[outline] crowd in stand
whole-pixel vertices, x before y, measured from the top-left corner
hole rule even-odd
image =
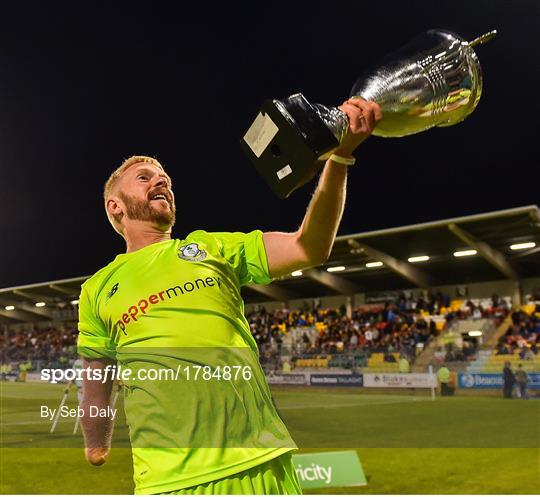
[[[301,339],[296,343],[294,352],[298,354],[333,354],[343,352],[365,351],[370,352],[399,352],[413,357],[416,344],[420,342],[426,342],[430,336],[437,333],[434,322],[430,324],[423,319],[416,319],[413,311],[400,311],[396,305],[390,304],[385,306],[368,309],[356,309],[347,317],[345,307],[324,309],[319,307],[290,310],[283,309],[269,313],[263,307],[247,315],[253,334],[263,355],[272,350],[279,352],[285,335],[293,329],[302,330]],[[310,328],[317,333],[309,333]]]
[[[38,364],[42,367],[65,367],[72,360],[76,357],[76,351],[77,333],[75,329],[66,325],[66,326],[58,328],[34,329],[26,331],[16,332],[12,330],[0,335],[0,345],[2,352],[2,362],[6,361],[13,362],[28,361],[34,365]]]
[[[284,337],[292,330],[305,330],[300,341],[295,343],[293,354],[302,355],[311,354],[320,355],[344,352],[362,352],[368,355],[373,352],[383,352],[388,363],[395,361],[394,352],[413,360],[419,345],[424,345],[432,336],[437,336],[440,332],[431,316],[436,316],[443,312],[447,324],[456,319],[467,319],[494,318],[496,326],[504,319],[509,309],[508,303],[497,295],[493,295],[489,304],[483,307],[468,300],[460,309],[451,309],[450,297],[439,292],[435,294],[428,294],[427,299],[421,293],[417,298],[401,293],[394,301],[379,305],[364,306],[353,310],[351,316],[347,316],[345,306],[335,309],[323,309],[319,305],[305,306],[298,310],[279,309],[268,313],[264,307],[257,308],[247,316],[253,334],[258,344],[263,359],[270,359],[272,355],[280,352]],[[443,350],[441,360],[452,361],[465,361],[473,359],[477,350],[477,343],[473,341],[463,341],[463,347],[448,345]],[[315,335],[307,333],[308,329],[317,330]]]
[[[505,334],[499,341],[497,349],[497,355],[509,355],[514,354],[518,355],[521,360],[533,360],[540,347],[540,341],[538,338],[540,334],[540,304],[536,304],[535,310],[530,315],[521,310],[512,313],[512,323]]]
[[[246,316],[263,356],[273,350],[279,352],[285,335],[292,330],[304,329],[301,340],[295,344],[295,353],[300,354],[333,354],[343,352],[381,352],[386,354],[385,358],[390,362],[396,360],[392,353],[396,352],[413,359],[418,344],[423,344],[439,333],[434,320],[424,318],[425,314],[436,315],[444,308],[447,312],[450,305],[450,297],[439,292],[425,299],[422,295],[415,299],[402,293],[394,302],[388,302],[382,305],[363,306],[356,309],[347,317],[346,307],[323,309],[320,305],[306,306],[298,310],[280,309],[269,313],[264,307],[258,308]],[[470,313],[459,310],[445,313],[447,320],[463,317]],[[315,335],[307,333],[308,329],[316,330]]]
[[[455,319],[471,317],[504,317],[506,302],[494,295],[490,307],[485,309],[469,301],[460,309],[451,309],[450,297],[439,292],[425,297],[421,294],[416,298],[402,293],[392,302],[368,305],[356,308],[347,314],[345,306],[337,308],[323,308],[316,302],[297,310],[279,309],[269,313],[263,306],[246,315],[253,335],[260,349],[262,362],[280,355],[283,342],[292,330],[296,339],[290,345],[292,355],[330,355],[344,352],[368,356],[373,352],[381,352],[389,363],[395,361],[395,352],[413,360],[417,350],[431,338],[441,332],[432,317],[443,312],[447,323]],[[29,361],[44,367],[65,367],[76,357],[77,331],[67,325],[60,328],[36,329],[20,332],[10,331],[0,335],[0,344],[4,361]],[[519,312],[513,314],[513,324],[502,341],[499,353],[513,353],[517,348],[524,358],[537,351],[536,338],[539,331],[539,319]],[[463,349],[449,348],[443,360],[466,360],[475,351],[466,343]]]

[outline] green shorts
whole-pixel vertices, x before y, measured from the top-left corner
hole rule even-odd
[[[221,479],[167,493],[169,495],[244,495],[255,494],[260,495],[271,494],[298,495],[302,492],[292,460],[292,454],[289,452],[255,467]]]

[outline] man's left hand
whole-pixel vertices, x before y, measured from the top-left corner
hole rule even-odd
[[[345,101],[342,105],[337,107],[347,115],[349,122],[349,128],[346,135],[334,153],[341,156],[351,156],[354,150],[367,138],[371,135],[376,125],[382,118],[382,111],[377,103],[365,100],[359,97],[355,97]]]

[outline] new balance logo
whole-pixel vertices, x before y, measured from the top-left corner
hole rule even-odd
[[[111,300],[109,299],[116,293],[118,289],[119,283],[115,283],[111,289],[107,294],[106,299],[106,301]]]

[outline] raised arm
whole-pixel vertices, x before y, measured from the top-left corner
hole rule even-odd
[[[109,371],[115,365],[115,361],[104,359],[83,359],[83,368],[93,370],[101,370],[102,377],[107,379],[104,382],[96,379],[88,378],[86,374],[83,377],[83,396],[81,404],[84,414],[81,418],[81,424],[83,429],[85,441],[85,454],[87,461],[91,464],[98,466],[104,464],[107,460],[110,448],[113,429],[113,420],[108,417],[90,417],[90,409],[92,405],[100,409],[107,409],[110,403],[111,394],[113,386],[112,374],[107,371],[107,366]]]
[[[320,265],[327,260],[332,248],[343,212],[346,198],[347,166],[329,159],[326,163],[318,184],[299,229],[293,233],[270,232],[262,234],[267,255],[271,277],[278,277],[299,269]],[[356,147],[369,136],[382,116],[379,106],[375,103],[356,98],[344,102],[340,109],[346,113],[349,119],[349,132],[334,154],[349,159]]]

